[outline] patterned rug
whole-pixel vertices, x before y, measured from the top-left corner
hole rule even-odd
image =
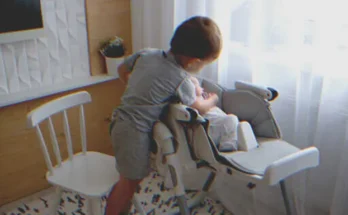
[[[153,215],[172,214],[178,211],[178,206],[173,191],[165,189],[164,185],[163,178],[153,171],[141,184],[138,193],[139,199],[144,209],[148,215]],[[11,204],[13,207],[3,206],[0,210],[3,215],[50,215],[49,212],[53,197],[53,192],[48,192],[30,200],[18,201],[15,205]],[[86,199],[77,194],[69,192],[64,192],[60,204],[57,214],[62,215],[89,215],[86,205]],[[208,197],[207,196],[200,205],[192,209],[191,214],[203,215],[207,214],[220,215],[230,215],[230,213],[218,202]],[[188,199],[198,194],[196,192],[189,192],[186,197]],[[136,215],[138,214],[133,205],[130,215]],[[102,203],[103,207],[105,207],[106,199],[104,196]]]

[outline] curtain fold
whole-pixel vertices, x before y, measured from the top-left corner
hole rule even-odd
[[[287,181],[293,208],[299,215],[325,215],[330,214],[339,215],[348,214],[348,187],[346,177],[348,173],[348,84],[348,16],[345,9],[348,5],[342,0],[325,1],[303,0],[225,0],[151,0],[145,1],[131,0],[134,51],[147,47],[168,49],[170,40],[176,26],[189,17],[196,15],[209,16],[218,23],[223,34],[224,46],[220,58],[202,71],[201,75],[217,82],[224,86],[233,88],[236,80],[248,81],[260,85],[272,86],[280,92],[279,98],[272,103],[272,109],[280,126],[285,140],[300,148],[315,146],[320,150],[320,166],[316,168],[289,177]],[[259,186],[251,191],[244,182],[229,181],[218,177],[214,195],[220,198],[225,207],[236,214],[286,214],[279,187]]]

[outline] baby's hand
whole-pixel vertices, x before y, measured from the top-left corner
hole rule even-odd
[[[205,100],[209,98],[209,94],[207,92],[203,92],[202,95],[202,96]]]
[[[215,104],[217,103],[219,99],[217,95],[218,94],[212,93],[208,93],[208,98],[213,100]]]

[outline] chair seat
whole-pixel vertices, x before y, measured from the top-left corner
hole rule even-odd
[[[300,149],[280,139],[264,138],[258,138],[259,147],[252,150],[246,152],[244,151],[238,151],[230,153],[221,153],[221,155],[227,159],[232,165],[232,166],[236,167],[245,172],[252,174],[264,175],[266,168],[274,162],[291,154],[300,151]]]
[[[99,197],[107,194],[114,184],[118,181],[119,175],[115,167],[116,162],[114,157],[109,155],[103,154],[98,152],[94,152],[88,151],[85,156],[81,153],[75,154],[72,161],[68,160],[64,161],[60,167],[55,167],[54,170],[53,175],[48,175],[46,176],[49,183],[55,185],[62,187],[67,190],[73,191],[88,196],[95,197]]]

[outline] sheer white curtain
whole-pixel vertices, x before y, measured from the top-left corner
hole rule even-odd
[[[171,37],[176,27],[183,21],[191,16],[198,15],[208,16],[212,18],[218,23],[220,28],[224,35],[228,36],[230,29],[230,22],[225,20],[230,18],[225,14],[230,14],[233,9],[238,7],[244,0],[225,1],[225,0],[218,1],[214,0],[168,0],[164,1],[158,0],[131,0],[132,24],[132,32],[133,50],[136,51],[148,47],[160,48],[168,50]],[[202,75],[216,81],[222,77],[219,77],[221,73],[217,73],[218,69],[223,71],[226,64],[222,63],[228,61],[228,46],[225,47],[219,61],[209,66],[202,71]]]
[[[174,29],[180,22],[193,15],[203,15],[211,17],[219,24],[224,36],[224,49],[219,60],[203,71],[202,75],[216,81],[225,86],[233,87],[234,80],[250,81],[256,84],[272,86],[280,92],[280,97],[273,103],[272,108],[280,125],[285,140],[301,148],[313,145],[319,148],[321,155],[320,167],[290,177],[287,184],[290,190],[294,210],[301,215],[314,215],[328,214],[339,215],[348,214],[348,155],[348,37],[348,15],[346,11],[348,4],[343,0],[322,1],[314,0],[173,0],[132,0],[133,46],[135,51],[145,47],[152,47],[168,49],[170,38]],[[251,190],[246,187],[245,182],[230,182],[219,178],[219,184],[216,188],[217,194],[226,207],[237,214],[283,214],[284,210],[279,187],[266,187],[259,186]]]

